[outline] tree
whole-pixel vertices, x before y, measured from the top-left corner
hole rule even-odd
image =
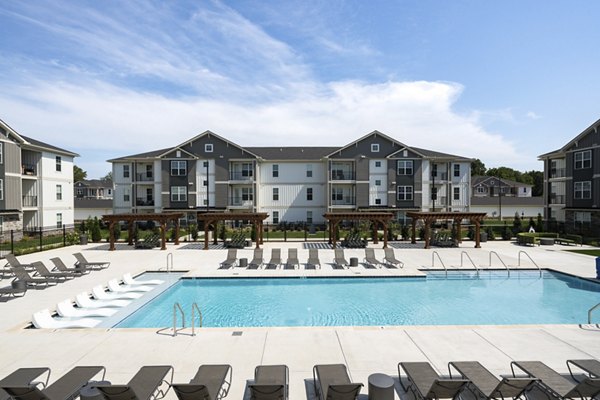
[[[526,172],[522,175],[530,177],[533,185],[532,192],[532,196],[542,196],[543,194],[543,172],[541,171],[537,171],[534,170]]]
[[[79,167],[76,165],[74,165],[73,168],[73,176],[74,182],[77,182],[85,180],[87,177],[87,172],[83,170]]]
[[[482,161],[478,159],[475,159],[471,164],[471,176],[485,176],[486,174],[487,169]]]
[[[112,173],[113,172],[108,172],[105,176],[100,178],[101,181],[111,181],[113,180]]]

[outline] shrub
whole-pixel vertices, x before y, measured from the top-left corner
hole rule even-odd
[[[469,226],[467,234],[467,236],[470,240],[474,240],[475,238],[475,228],[473,226]]]
[[[99,222],[97,218],[98,217],[95,217],[92,224],[91,231],[91,238],[93,242],[99,242],[102,238],[102,236]]]
[[[510,240],[512,237],[512,233],[508,226],[505,224],[502,231],[502,239],[505,240]]]
[[[541,231],[545,230],[543,226],[543,221],[542,216],[539,212],[537,216],[537,221],[536,225],[537,229]]]
[[[115,240],[116,241],[118,241],[120,239],[121,233],[121,227],[119,223],[115,223],[113,227],[113,233]]]
[[[196,241],[198,237],[198,228],[196,224],[191,224],[189,228],[190,229],[190,233],[193,240]]]
[[[426,232],[424,227],[421,227],[419,230],[419,237],[421,240],[425,240],[426,233],[424,232]]]
[[[402,241],[403,240],[408,240],[410,236],[409,229],[408,225],[403,225],[401,228]]]
[[[516,236],[516,234],[521,232],[522,230],[522,222],[518,212],[515,212],[515,217],[513,223],[513,232]]]
[[[485,229],[485,231],[487,235],[488,240],[494,240],[495,238],[495,234],[493,229],[491,226],[487,226]]]

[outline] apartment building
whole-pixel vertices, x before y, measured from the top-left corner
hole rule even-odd
[[[209,131],[207,131],[175,147],[108,160],[113,164],[114,195],[113,206],[115,213],[147,213],[168,210],[188,210],[192,220],[197,212],[221,210],[264,212],[269,214],[268,223],[305,221],[311,223],[323,223],[325,212],[383,210],[394,212],[398,219],[404,219],[406,211],[468,211],[470,204],[470,165],[472,159],[408,146],[378,131],[372,132],[342,147],[243,147]]]
[[[567,230],[585,226],[600,235],[600,210],[600,146],[600,119],[584,130],[560,149],[539,156],[539,160],[544,161],[544,217],[549,220],[564,223]]]
[[[544,203],[543,197],[532,197],[533,185],[523,183],[492,176],[472,176],[472,187],[471,212],[484,212],[495,218],[501,218],[505,217],[512,218],[516,214],[524,218],[536,218],[539,214],[543,215],[544,209],[543,203]]]
[[[14,230],[53,230],[63,226],[72,227],[74,219],[73,190],[73,160],[77,154],[31,138],[18,133],[0,119],[0,225],[3,232]]]

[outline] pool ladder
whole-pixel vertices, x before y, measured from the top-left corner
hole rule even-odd
[[[173,307],[173,332],[172,336],[177,336],[178,331],[186,328],[185,323],[186,319],[185,317],[185,313],[180,303],[176,302]],[[198,317],[199,322],[198,328],[201,328],[203,323],[203,318],[202,313],[197,304],[198,303],[193,302],[191,309],[191,327],[192,331],[191,336],[195,336],[195,323]],[[177,328],[178,315],[181,317],[181,328]],[[196,319],[196,312],[198,316]]]
[[[542,277],[542,271],[540,267],[531,257],[527,252],[521,250],[518,254],[518,265],[520,268],[521,264],[521,254],[523,254],[536,266],[539,271],[539,276]]]
[[[475,263],[473,261],[469,255],[466,251],[462,251],[461,254],[461,262],[460,267],[462,268],[463,266],[464,256],[466,256],[468,260],[469,260],[476,271],[477,277],[479,277],[479,269]]]
[[[593,311],[600,307],[600,303],[597,304],[588,310],[588,324],[591,324],[591,318]]]
[[[510,277],[510,270],[508,266],[507,266],[498,254],[498,253],[494,251],[490,251],[489,254],[489,267],[492,267],[492,255],[495,255],[496,257],[505,268],[507,271],[508,276]]]
[[[437,251],[433,251],[432,256],[432,268],[435,268],[435,257],[436,255],[440,263],[444,269],[446,278],[447,278],[447,272],[448,272],[447,268],[443,262],[438,252]]]

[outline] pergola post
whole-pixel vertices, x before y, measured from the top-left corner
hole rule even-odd
[[[133,245],[133,240],[134,224],[134,220],[130,219],[127,220],[128,224],[128,244],[129,246]]]
[[[426,218],[424,222],[425,222],[425,228],[424,226],[425,234],[425,249],[429,249],[430,247],[430,239],[431,231],[430,233],[431,227],[430,228],[431,220],[428,218]]]
[[[414,218],[412,218],[411,223],[412,232],[411,239],[411,244],[416,244],[416,224],[417,220]]]
[[[204,250],[208,250],[209,246],[208,242],[209,240],[209,222],[208,220],[204,220]]]
[[[378,221],[374,221],[373,224],[373,244],[378,244],[378,232],[377,227],[378,229],[377,222]]]
[[[480,222],[477,218],[475,221],[475,225],[476,229],[475,234],[476,241],[475,248],[481,248],[480,243]]]
[[[331,246],[332,244],[333,236],[332,221],[333,220],[328,219],[328,225],[329,237],[328,242]]]
[[[179,219],[179,218],[176,218],[175,221],[175,245],[179,245],[180,226]]]
[[[386,221],[382,221],[384,234],[384,243],[383,247],[384,249],[387,248],[388,240],[388,225]]]
[[[161,250],[166,250],[166,224],[164,220],[162,220],[160,221],[161,239]]]
[[[457,238],[456,239],[458,244],[460,244],[462,243],[462,239],[461,224],[462,219],[455,219],[454,222],[455,226],[456,224],[456,228]]]
[[[109,224],[109,234],[110,242],[109,251],[114,251],[115,249],[115,245],[114,226],[115,222],[113,219]]]

